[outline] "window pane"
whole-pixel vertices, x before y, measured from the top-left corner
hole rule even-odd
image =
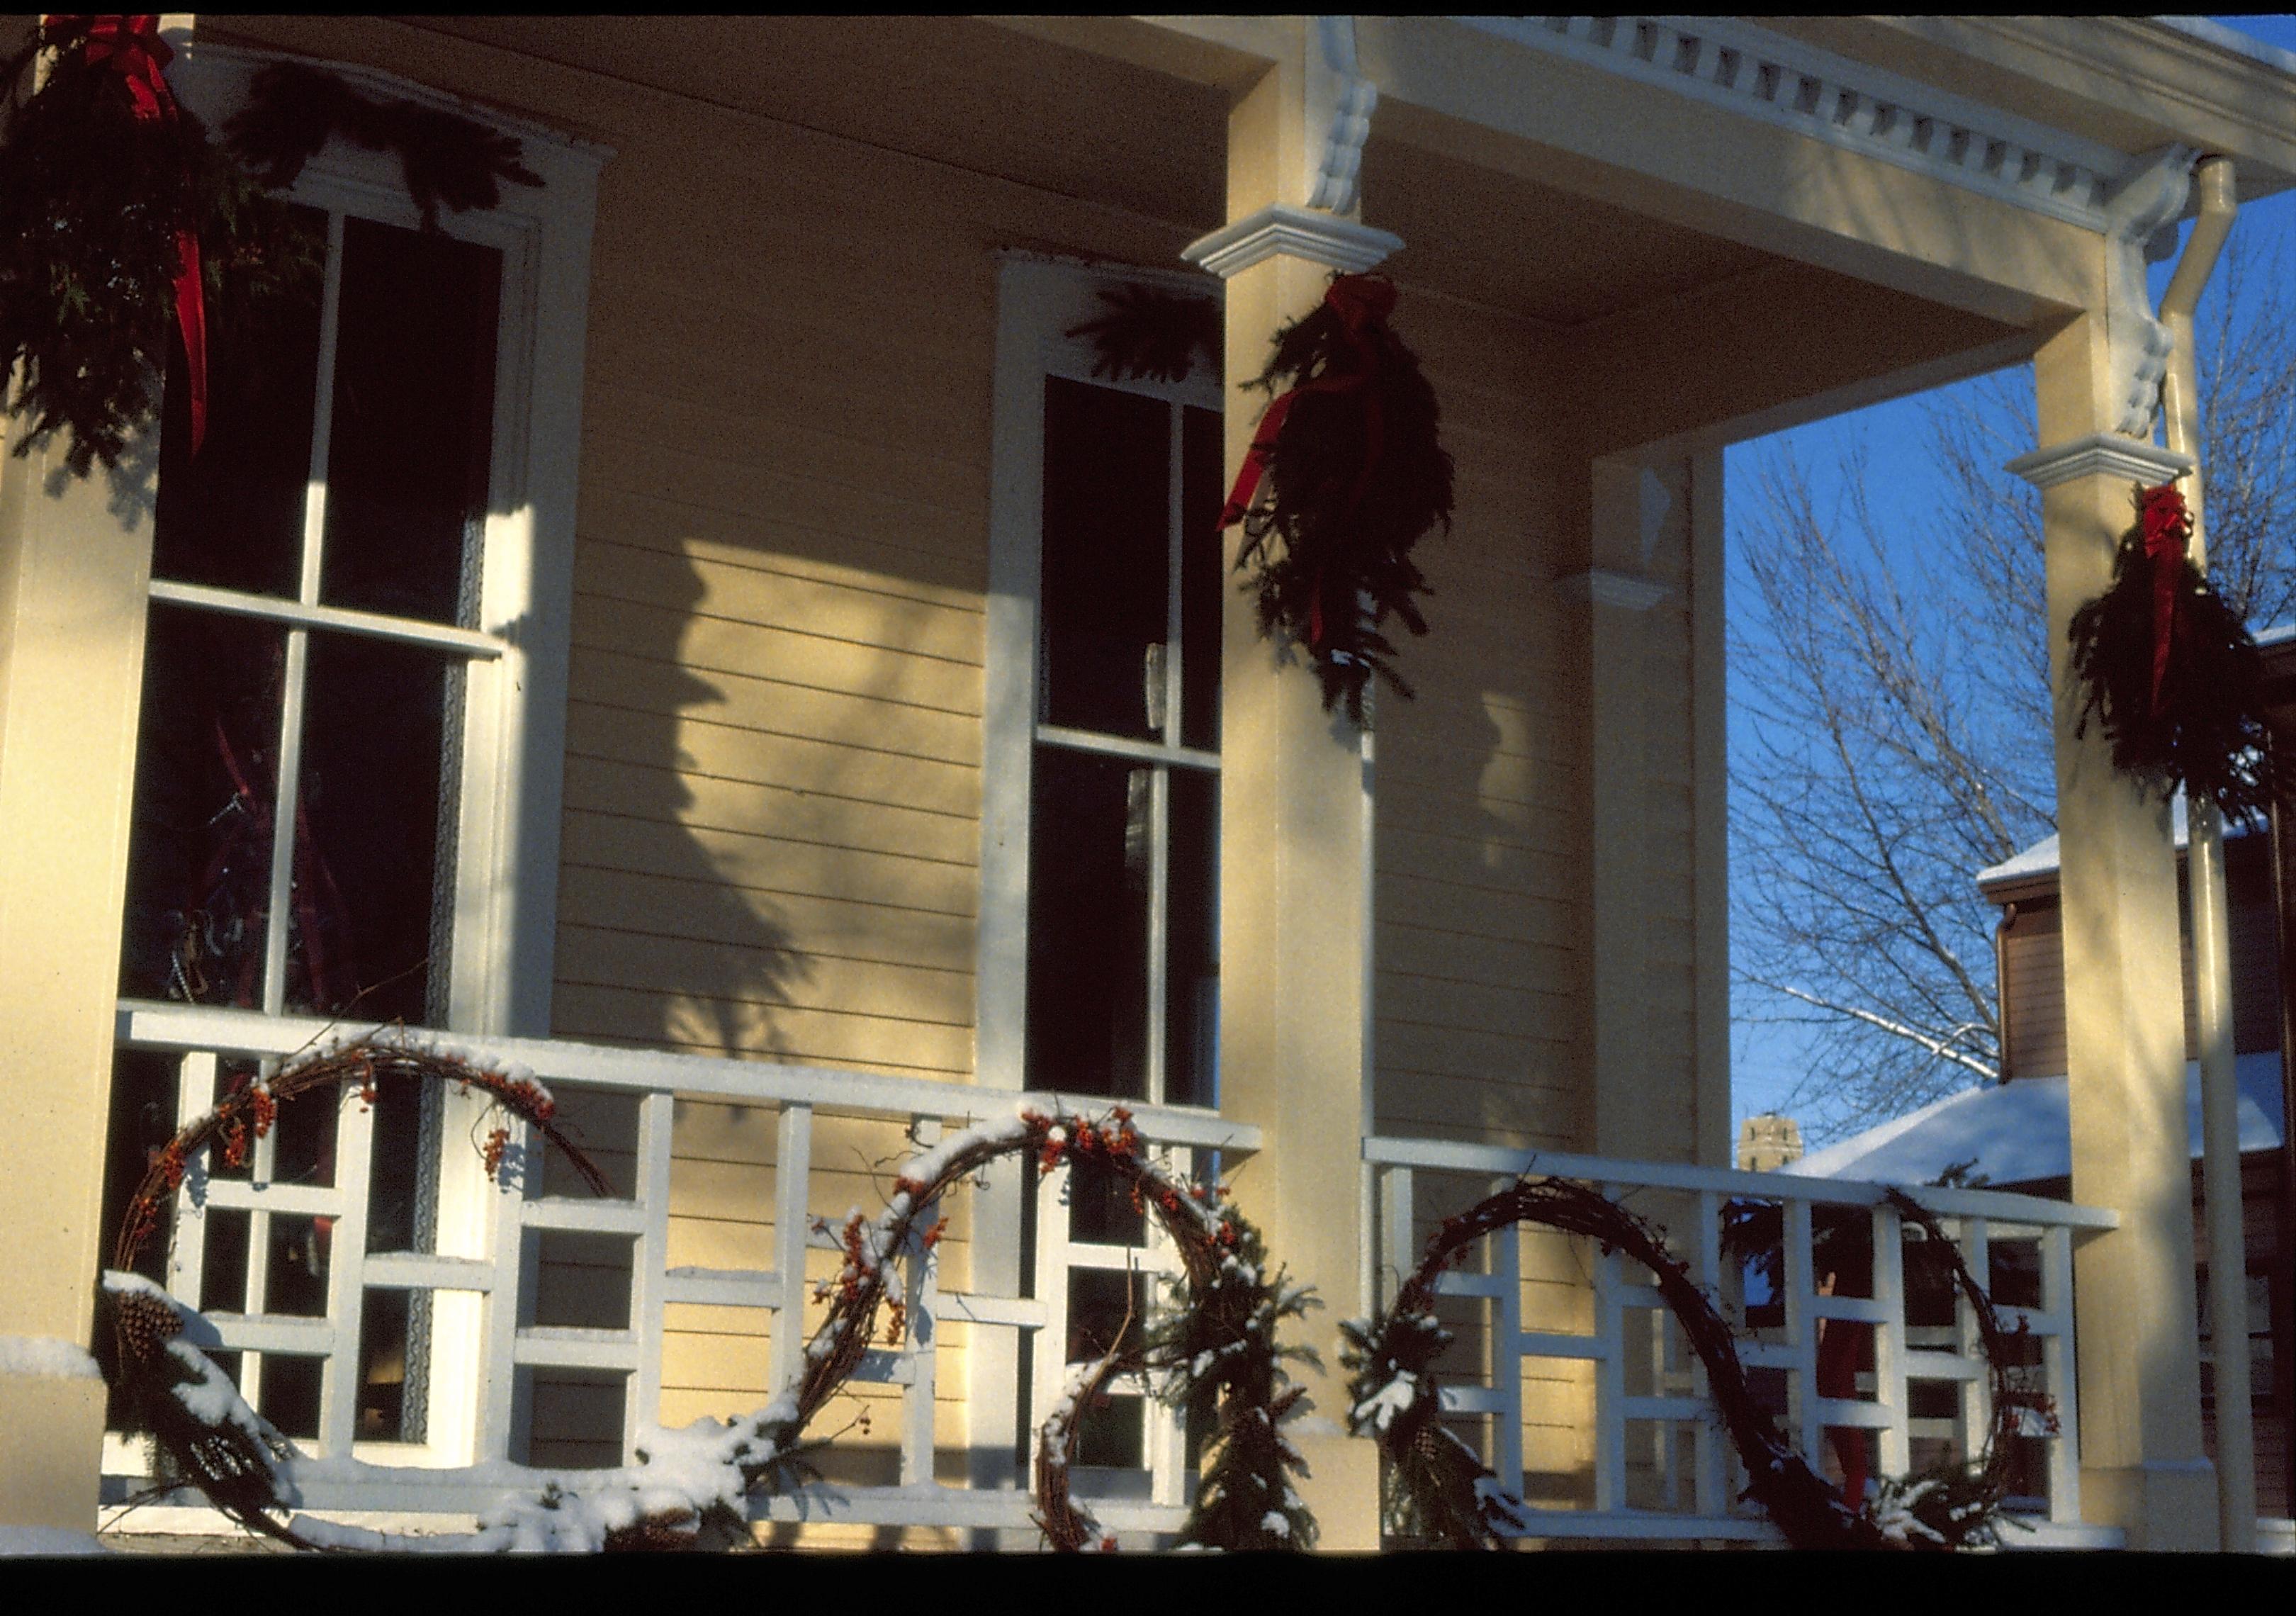
[[[441,901],[452,878],[454,762],[445,755],[459,731],[462,667],[431,652],[360,636],[313,635],[309,648],[288,985],[290,1007],[335,1013],[357,1005],[360,1016],[432,1024],[446,1005],[431,988],[446,983],[449,906]]]
[[[1039,748],[1034,767],[1029,891],[1027,1084],[1033,1087],[1139,1098],[1145,1093],[1146,956],[1152,770],[1117,760]]]
[[[1152,669],[1149,649],[1168,638],[1169,406],[1152,398],[1051,376],[1046,385],[1042,618],[1046,720],[1054,724],[1139,738],[1152,736],[1148,685],[1152,676],[1160,691],[1160,669]]]
[[[292,300],[276,299],[242,322],[218,322],[210,344],[208,427],[199,455],[191,454],[189,401],[178,365],[170,368],[165,402],[153,557],[155,577],[293,597],[298,590],[306,492],[310,474],[322,286],[313,275]],[[316,238],[310,249],[314,261],[324,261],[325,216],[312,208],[291,209],[296,225]]]
[[[160,607],[152,610],[147,643],[121,967],[121,990],[125,995],[251,1007],[260,1005],[285,634],[264,623]]]
[[[1224,597],[1228,588],[1224,537],[1216,526],[1224,499],[1222,416],[1215,411],[1187,408],[1183,430],[1182,639],[1183,651],[1182,744],[1215,751],[1219,745],[1219,693]]]
[[[1174,769],[1171,775],[1167,933],[1167,1016],[1165,1099],[1168,1103],[1210,1105],[1217,1103],[1218,895],[1217,840],[1218,779],[1216,775],[1192,769]]]
[[[328,474],[328,504],[322,597],[327,603],[473,626],[474,595],[466,587],[466,570],[475,570],[489,467],[501,255],[496,250],[360,219],[349,219],[345,233]]]

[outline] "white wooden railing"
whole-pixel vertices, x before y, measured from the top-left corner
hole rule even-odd
[[[436,1035],[496,1063],[529,1066],[560,1098],[619,1095],[636,1110],[634,1153],[614,1198],[547,1193],[539,1142],[515,1119],[501,1187],[482,1173],[455,1118],[445,1128],[439,1236],[426,1251],[366,1251],[373,1113],[355,1101],[339,1105],[328,1184],[283,1183],[273,1177],[279,1131],[256,1146],[247,1177],[223,1176],[195,1161],[179,1194],[166,1277],[171,1293],[196,1308],[202,1298],[206,1218],[226,1210],[248,1217],[243,1306],[208,1310],[209,1349],[238,1355],[242,1390],[257,1399],[266,1353],[320,1364],[317,1432],[297,1440],[316,1462],[297,1466],[306,1508],[385,1522],[464,1522],[516,1489],[538,1487],[546,1471],[513,1464],[532,1418],[520,1371],[580,1371],[622,1380],[622,1463],[660,1407],[666,1308],[690,1302],[768,1311],[771,1384],[793,1383],[807,1335],[807,1250],[839,1244],[808,1203],[816,1118],[861,1118],[898,1124],[922,1146],[949,1128],[1059,1099],[896,1076],[545,1040]],[[908,1332],[900,1348],[872,1351],[855,1380],[899,1389],[898,1482],[759,1501],[758,1517],[993,1531],[1029,1530],[1029,1497],[1012,1460],[1021,1420],[1039,1420],[1059,1393],[1067,1355],[1071,1274],[1095,1268],[1163,1273],[1176,1265],[1153,1235],[1139,1248],[1071,1239],[1064,1169],[1039,1181],[1035,1163],[1009,1159],[951,1196],[971,1196],[975,1289],[939,1289],[936,1263],[911,1254]],[[668,1266],[679,1100],[775,1109],[772,1268],[735,1270]],[[218,1060],[276,1061],[359,1028],[141,1000],[121,1003],[119,1046],[179,1058],[179,1120],[195,1120],[214,1103]],[[457,1395],[431,1397],[426,1440],[416,1445],[357,1439],[363,1299],[374,1290],[427,1293],[433,1300],[426,1334],[434,1374],[456,1377]],[[523,1323],[537,1291],[538,1234],[607,1235],[630,1243],[627,1314],[619,1328]],[[1077,1489],[1108,1528],[1127,1532],[1172,1531],[1185,1517],[1184,1440],[1177,1421],[1144,1398],[1143,1464],[1133,1471],[1081,1471]],[[265,1313],[272,1218],[330,1219],[324,1308],[300,1317]],[[969,1485],[936,1478],[934,1420],[940,1323],[968,1324]],[[1174,1166],[1185,1152],[1221,1153],[1229,1163],[1258,1148],[1257,1131],[1202,1110],[1134,1104],[1134,1126]],[[107,1441],[106,1498],[116,1501],[144,1487],[148,1454],[116,1438]],[[1016,1252],[1025,1202],[1034,1262],[991,1253],[999,1228]],[[160,1530],[197,1513],[162,1507],[127,1523]],[[1070,1110],[1096,1114],[1111,1102],[1070,1096]]]
[[[1966,1459],[1990,1422],[1990,1388],[1972,1311],[1956,1292],[1951,1321],[1908,1322],[1901,1220],[1882,1185],[1390,1137],[1372,1137],[1363,1153],[1375,1184],[1376,1213],[1364,1256],[1383,1306],[1416,1265],[1433,1225],[1528,1170],[1589,1184],[1669,1230],[1674,1251],[1736,1325],[1748,1323],[1740,1358],[1776,1395],[1782,1426],[1816,1463],[1830,1427],[1877,1432],[1875,1478],[1905,1473],[1943,1441]],[[1482,1419],[1485,1458],[1504,1481],[1526,1483],[1524,1364],[1544,1359],[1593,1366],[1591,1472],[1571,1497],[1529,1486],[1536,1536],[1625,1539],[1775,1539],[1775,1530],[1742,1496],[1746,1482],[1706,1397],[1703,1370],[1686,1351],[1647,1272],[1591,1242],[1514,1227],[1488,1238],[1479,1269],[1445,1274],[1438,1289],[1480,1312],[1481,1362],[1458,1365],[1443,1390],[1447,1409]],[[2081,1232],[2115,1227],[2114,1213],[1997,1191],[1927,1188],[1916,1192],[1998,1302],[2004,1324],[2024,1326],[2035,1346],[2033,1374],[2054,1405],[2055,1431],[2030,1421],[2025,1437],[2042,1445],[2042,1496],[2012,1501],[2027,1530],[2005,1530],[2005,1546],[2112,1543],[2119,1535],[2080,1525],[2078,1411],[2073,1371],[2072,1242]],[[1765,1297],[1743,1259],[1726,1256],[1722,1222],[1732,1202],[1777,1206],[1783,1232],[1783,1294]],[[1814,1230],[1870,1218],[1873,1281],[1869,1296],[1832,1294],[1812,1261]],[[1816,1376],[1820,1320],[1872,1325],[1873,1361],[1851,1399],[1819,1396]],[[1525,1328],[1525,1295],[1538,1302],[1540,1272],[1524,1270],[1528,1241],[1546,1240],[1550,1297],[1565,1312],[1591,1300],[1591,1328]],[[1914,1408],[1911,1389],[1923,1382],[1931,1402],[1949,1387],[1951,1409]],[[1586,1418],[1563,1390],[1562,1414],[1529,1409],[1533,1423]]]

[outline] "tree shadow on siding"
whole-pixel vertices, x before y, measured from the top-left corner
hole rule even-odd
[[[697,800],[695,760],[680,742],[683,725],[724,702],[724,692],[688,667],[680,655],[686,626],[705,591],[690,563],[675,569],[676,600],[641,611],[577,586],[558,950],[561,1032],[697,1047],[725,1055],[770,1056],[788,1053],[774,1013],[809,975],[781,903],[733,870],[709,841],[751,833],[756,825],[715,824]],[[605,675],[602,650],[615,653]]]

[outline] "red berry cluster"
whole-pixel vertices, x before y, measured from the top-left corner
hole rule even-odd
[[[507,1150],[510,1136],[508,1128],[497,1127],[488,1133],[482,1149],[482,1158],[485,1170],[490,1181],[496,1179]]]

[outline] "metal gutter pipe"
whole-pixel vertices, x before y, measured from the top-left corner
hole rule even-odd
[[[2231,994],[2229,923],[2220,815],[2212,802],[2188,799],[2188,887],[2203,1116],[2203,1180],[2209,1272],[2220,1547],[2229,1553],[2255,1553],[2257,1507],[2234,1042]],[[2222,156],[2202,160],[2193,179],[2199,200],[2197,219],[2158,310],[2173,342],[2161,389],[2168,447],[2195,457],[2188,500],[2193,520],[2193,560],[2205,572],[2204,484],[2194,328],[2194,310],[2237,214],[2234,164]]]

